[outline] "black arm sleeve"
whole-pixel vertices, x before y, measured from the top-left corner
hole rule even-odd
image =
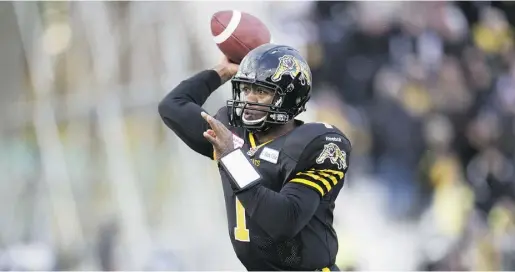
[[[305,162],[298,170],[295,176],[289,180],[280,192],[273,191],[258,183],[248,189],[235,192],[250,217],[266,231],[274,240],[279,241],[290,239],[302,230],[312,218],[319,206],[321,199],[332,194],[337,194],[343,185],[344,177],[348,167],[350,152],[350,143],[345,141],[338,142],[314,141],[298,161]],[[339,149],[341,156],[335,160],[324,159],[323,155],[328,146]]]
[[[213,91],[217,89],[221,84],[221,80],[217,72],[213,70],[205,70],[182,82],[169,93],[160,103],[158,107],[159,114],[166,125],[177,134],[179,138],[195,151],[209,158],[213,158],[213,146],[203,137],[203,132],[207,130],[208,126],[207,122],[201,117],[201,112],[204,111],[201,107],[205,102]]]
[[[290,239],[296,235],[309,222],[319,206],[320,198],[315,192],[299,184],[293,183],[289,183],[278,193],[273,191],[265,187],[260,184],[236,195],[241,202],[251,219],[258,223],[262,229],[270,235],[277,242]]]

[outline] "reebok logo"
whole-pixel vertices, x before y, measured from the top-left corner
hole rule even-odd
[[[341,142],[342,140],[341,138],[337,137],[326,137],[326,141]]]

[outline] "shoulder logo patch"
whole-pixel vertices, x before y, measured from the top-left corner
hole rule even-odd
[[[340,169],[345,169],[347,168],[346,157],[346,153],[339,148],[335,143],[329,143],[324,145],[324,149],[323,150],[319,155],[316,160],[317,165],[318,164],[322,164],[328,159],[329,159],[331,163],[337,165],[339,170]]]

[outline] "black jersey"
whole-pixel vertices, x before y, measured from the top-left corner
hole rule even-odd
[[[331,125],[319,123],[305,123],[296,120],[296,128],[288,133],[264,144],[256,143],[254,136],[243,128],[229,126],[227,118],[227,108],[222,107],[215,116],[233,132],[234,145],[237,149],[259,174],[260,178],[254,185],[244,190],[239,190],[235,185],[235,175],[221,162],[219,166],[225,199],[228,222],[228,231],[236,254],[244,266],[249,270],[318,270],[335,268],[335,260],[338,249],[337,235],[333,228],[333,214],[335,200],[342,188],[349,164],[350,143],[343,133]],[[159,104],[159,112],[164,122],[189,146],[198,153],[211,158],[215,158],[212,146],[201,134],[209,127],[199,114],[203,111],[201,106],[212,91],[219,87],[220,79],[215,71],[204,71],[189,79],[184,81]]]

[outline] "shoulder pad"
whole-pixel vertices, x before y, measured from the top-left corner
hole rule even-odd
[[[350,142],[346,136],[337,128],[329,124],[323,123],[307,123],[298,127],[293,131],[291,133],[286,140],[283,149],[286,154],[291,158],[298,162],[302,154],[308,147],[311,143],[311,146],[314,141],[340,142],[344,142],[350,144]]]

